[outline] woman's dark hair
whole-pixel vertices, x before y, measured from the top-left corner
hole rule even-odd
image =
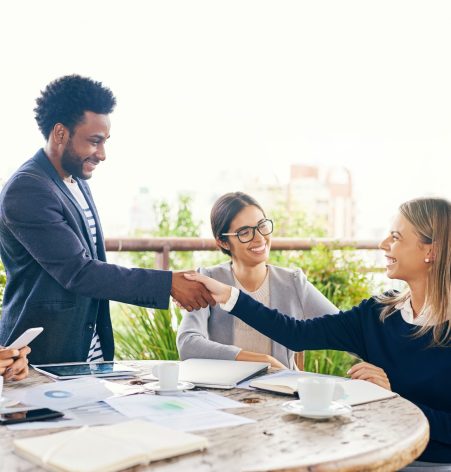
[[[266,217],[265,212],[257,201],[250,196],[242,192],[231,192],[220,197],[213,205],[210,216],[211,226],[213,235],[216,240],[227,241],[228,237],[226,236],[222,236],[222,233],[227,233],[230,229],[230,224],[237,214],[244,208],[248,206],[254,206],[261,210],[264,216]],[[231,252],[218,245],[219,249],[224,253],[231,256]]]
[[[86,111],[90,111],[97,114],[108,114],[112,112],[116,104],[116,99],[110,89],[103,86],[101,82],[93,81],[92,79],[78,75],[68,75],[57,79],[48,84],[36,101],[37,106],[34,110],[36,120],[40,130],[47,140],[55,124],[60,123],[67,127],[72,134],[77,125],[82,122]]]

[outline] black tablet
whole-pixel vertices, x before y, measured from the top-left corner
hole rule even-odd
[[[138,371],[135,369],[113,361],[106,361],[102,362],[96,362],[90,363],[86,362],[82,363],[67,363],[53,364],[31,365],[35,370],[57,380],[72,379],[89,376],[100,377],[133,377],[137,375]]]

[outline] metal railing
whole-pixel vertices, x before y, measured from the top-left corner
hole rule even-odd
[[[196,238],[168,237],[164,238],[106,238],[106,250],[112,252],[140,252],[149,251],[157,253],[156,261],[157,267],[165,270],[169,269],[169,255],[171,251],[212,251],[217,250],[215,240],[210,238]],[[295,238],[273,238],[271,244],[271,250],[310,250],[317,245],[321,244],[327,246],[331,246],[338,249],[343,248],[350,247],[361,250],[373,250],[378,249],[378,241],[372,240],[338,240],[326,238],[301,239]]]

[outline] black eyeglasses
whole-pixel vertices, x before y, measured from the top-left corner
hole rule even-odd
[[[260,222],[255,226],[247,226],[242,228],[238,231],[233,233],[222,233],[222,236],[236,236],[241,243],[246,243],[251,241],[254,239],[256,230],[263,236],[270,235],[273,231],[273,221],[269,219],[265,219]]]

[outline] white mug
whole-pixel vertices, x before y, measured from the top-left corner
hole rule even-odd
[[[152,368],[152,374],[159,379],[160,390],[175,390],[177,389],[179,374],[179,364],[175,362],[166,362],[157,365]]]
[[[313,376],[311,377],[304,377],[298,380],[297,384],[297,388],[300,400],[301,403],[306,410],[321,411],[329,409],[332,405],[332,401],[344,398],[344,390],[334,378],[326,377]]]

